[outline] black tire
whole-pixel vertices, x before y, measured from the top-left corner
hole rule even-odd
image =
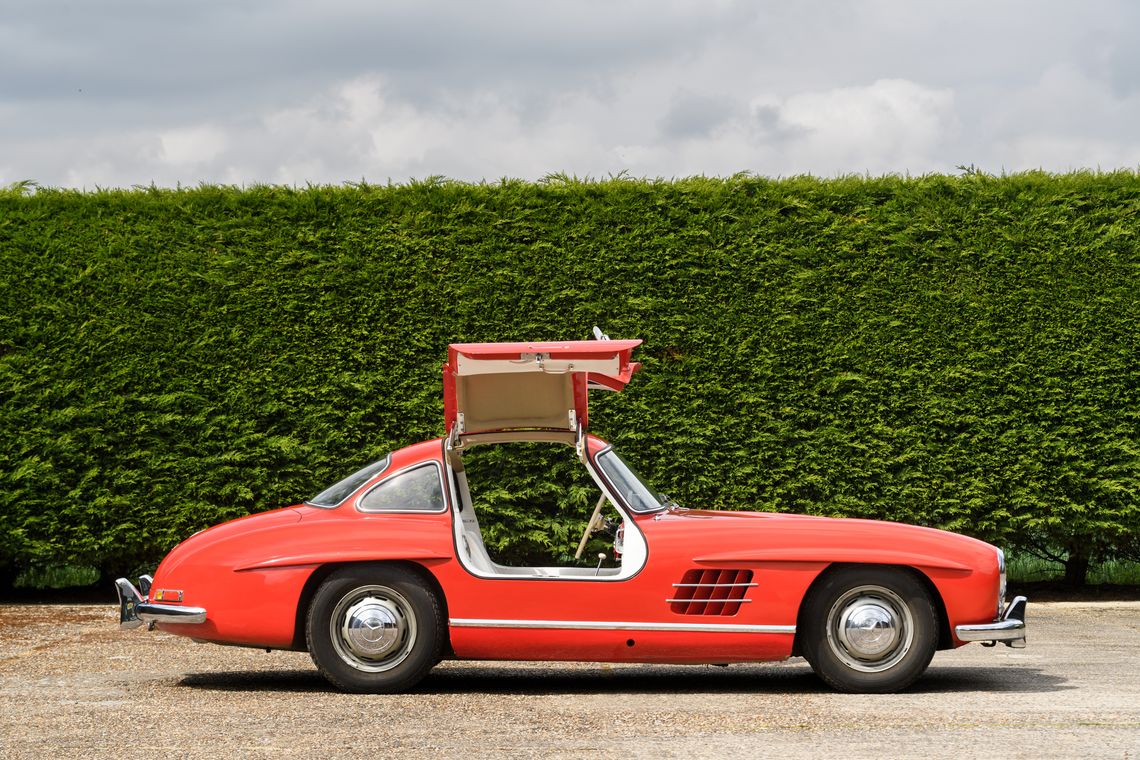
[[[813,587],[805,601],[801,617],[800,650],[818,676],[832,688],[845,692],[878,693],[899,691],[913,684],[926,670],[937,648],[939,629],[935,606],[924,584],[910,571],[898,568],[870,566],[852,566],[831,571]]]
[[[421,681],[441,657],[446,627],[441,603],[436,593],[419,574],[407,568],[393,565],[359,565],[344,568],[331,574],[318,589],[309,607],[306,622],[306,638],[310,655],[323,676],[341,690],[360,693],[388,693],[406,691]]]

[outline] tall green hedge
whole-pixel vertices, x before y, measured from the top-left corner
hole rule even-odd
[[[0,191],[0,573],[57,561],[92,565],[112,574],[154,560],[186,535],[217,521],[306,498],[354,467],[400,446],[443,433],[440,370],[448,342],[584,338],[595,323],[615,337],[641,337],[644,371],[623,394],[593,399],[593,430],[620,445],[647,477],[686,504],[886,518],[939,526],[1067,558],[1073,578],[1101,557],[1136,551],[1140,526],[1140,177],[1126,173],[931,177],[551,181],[469,185],[435,180],[398,186],[102,191]]]

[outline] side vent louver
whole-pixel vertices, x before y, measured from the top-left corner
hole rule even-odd
[[[752,582],[753,572],[749,570],[692,569],[686,572],[679,583],[673,583],[673,595],[666,600],[674,613],[686,615],[716,615],[727,616],[737,614],[741,604],[751,602],[746,593],[757,584]]]

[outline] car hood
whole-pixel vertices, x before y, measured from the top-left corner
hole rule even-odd
[[[996,562],[996,548],[982,541],[943,530],[890,522],[851,518],[832,518],[764,512],[672,509],[656,515],[655,520],[665,534],[680,533],[695,543],[693,558],[698,563],[755,562],[853,562],[910,565],[960,571],[970,571]]]

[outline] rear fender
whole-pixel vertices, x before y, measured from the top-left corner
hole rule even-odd
[[[306,621],[309,605],[320,586],[330,575],[340,569],[356,565],[396,565],[404,567],[420,575],[424,582],[433,590],[443,607],[444,619],[448,620],[448,608],[446,596],[438,579],[429,566],[419,562],[400,559],[384,561],[371,560],[358,562],[332,562],[320,565],[312,572],[301,591],[297,606],[292,650],[307,651],[306,628]],[[450,649],[450,636],[447,636],[448,645]]]

